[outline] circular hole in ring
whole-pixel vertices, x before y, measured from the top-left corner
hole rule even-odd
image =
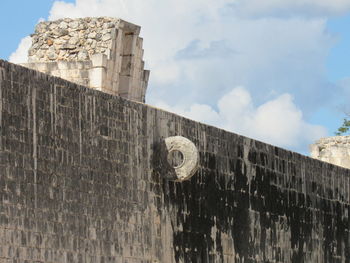
[[[169,152],[168,157],[168,162],[173,168],[177,168],[183,165],[184,161],[184,156],[182,152],[177,150],[172,150],[174,151]]]

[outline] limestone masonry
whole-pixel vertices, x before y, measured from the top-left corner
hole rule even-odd
[[[350,170],[181,117],[177,115],[117,96],[118,92],[102,92],[53,76],[0,60],[0,263],[350,263]],[[104,18],[78,20],[63,20],[39,24],[31,52],[31,59],[37,61],[31,66],[49,69],[64,65],[93,65],[95,54],[107,59],[107,66],[117,62],[99,43],[122,43],[128,39],[137,42],[139,28],[124,21]],[[93,51],[84,44],[59,51],[60,44],[54,42],[68,35],[66,28],[79,29],[85,36],[91,22],[102,21],[98,30],[89,33],[106,31],[107,36],[100,42],[105,32],[95,42],[101,49]],[[109,29],[118,31],[117,41],[108,42]],[[83,41],[94,38],[78,37]],[[127,51],[130,43],[122,48]],[[129,35],[121,32],[135,32]],[[47,32],[54,35],[44,36]]]
[[[143,53],[142,44],[143,40],[139,37],[140,27],[120,19],[103,17],[97,18],[69,19],[68,18],[55,21],[43,22],[39,23],[36,27],[35,32],[32,36],[32,45],[29,51],[29,63],[23,64],[24,66],[86,86],[108,93],[121,96],[131,100],[144,102],[149,75],[149,71],[144,70]]]
[[[319,140],[314,144],[310,146],[310,151],[311,157],[327,162],[344,167],[350,169],[350,136],[335,136],[333,137],[323,138]]]

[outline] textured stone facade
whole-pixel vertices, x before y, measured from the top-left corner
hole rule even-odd
[[[350,136],[335,136],[333,137],[323,138],[319,140],[314,144],[310,146],[310,151],[311,157],[318,159],[322,161],[330,163],[344,167],[350,169]]]
[[[144,70],[143,53],[142,44],[143,40],[139,37],[140,27],[120,19],[104,17],[97,18],[70,19],[68,18],[55,21],[43,22],[39,23],[36,27],[35,32],[32,36],[32,45],[29,51],[29,63],[22,65],[24,66],[86,86],[111,94],[118,95],[128,99],[137,101],[144,102],[149,76],[149,71]]]
[[[0,60],[0,263],[65,263],[69,262],[96,263],[183,263],[187,262],[284,263],[350,263],[350,223],[349,219],[350,199],[350,170],[333,165],[203,124],[142,104],[87,88]],[[193,142],[199,153],[199,170],[188,180],[181,182],[173,181],[175,171],[167,162],[165,139],[171,136],[182,136]]]

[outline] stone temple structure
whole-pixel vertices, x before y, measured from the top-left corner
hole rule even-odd
[[[33,37],[33,46],[30,51],[31,63],[25,67],[0,60],[0,263],[268,263],[350,263],[350,170],[207,125],[140,103],[143,99],[148,75],[142,69],[139,28],[121,20],[106,18],[88,18],[79,20],[62,20],[39,24]],[[99,77],[101,82],[94,81]]]
[[[314,144],[310,146],[310,151],[311,157],[327,162],[344,167],[350,169],[350,136],[335,136],[333,137],[323,138],[319,140]]]
[[[122,20],[113,18],[101,17],[99,18],[69,19],[63,19],[55,21],[43,22],[38,24],[32,37],[33,44],[29,51],[29,63],[22,65],[36,70],[71,81],[78,84],[102,91],[111,94],[118,95],[131,100],[144,102],[149,75],[149,71],[144,69],[143,53],[142,44],[143,40],[139,37],[140,27]]]

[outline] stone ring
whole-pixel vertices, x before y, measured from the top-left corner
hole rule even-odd
[[[168,154],[167,158],[170,165],[174,168],[177,178],[175,181],[179,181],[179,182],[187,180],[195,174],[199,167],[199,154],[197,149],[193,142],[186,138],[181,136],[172,136],[174,137],[169,137],[165,139],[166,149],[167,147]],[[173,161],[177,158],[178,160]],[[175,163],[173,162],[178,161]]]

